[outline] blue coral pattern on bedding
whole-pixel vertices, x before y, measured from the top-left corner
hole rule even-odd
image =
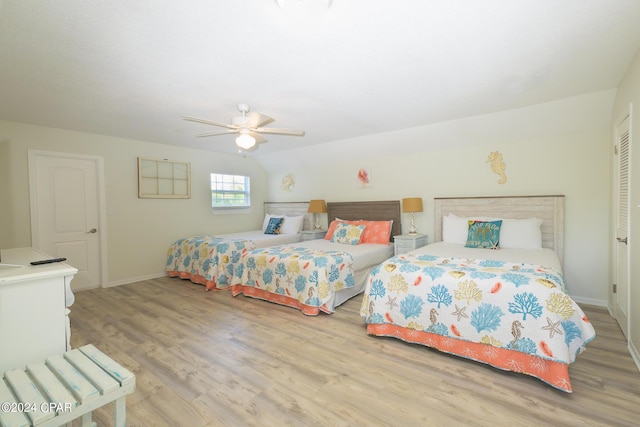
[[[228,288],[234,275],[236,265],[240,259],[242,254],[255,248],[255,243],[250,240],[234,240],[204,235],[200,235],[178,240],[169,247],[166,264],[166,271],[173,277],[187,278],[194,282],[206,285],[207,289],[215,288],[222,289]]]
[[[246,287],[251,287],[274,294],[279,294],[297,300],[299,304],[316,308],[326,306],[332,312],[334,291],[352,287],[356,284],[353,269],[353,258],[349,253],[332,250],[320,250],[301,247],[283,246],[282,245],[250,251],[243,255],[235,270],[233,284]]]
[[[364,293],[361,314],[366,323],[398,325],[405,328],[432,333],[448,337],[517,351],[566,364],[572,363],[588,342],[594,338],[595,332],[582,310],[568,295],[563,275],[555,270],[536,265],[498,261],[437,257],[432,255],[406,254],[392,258],[373,269]]]

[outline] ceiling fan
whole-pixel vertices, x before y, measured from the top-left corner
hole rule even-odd
[[[264,114],[255,112],[250,112],[250,107],[246,104],[238,104],[238,109],[242,115],[233,117],[230,124],[204,119],[188,116],[183,116],[184,121],[185,120],[227,128],[225,130],[201,133],[195,136],[204,137],[231,134],[240,134],[236,139],[237,146],[243,150],[252,151],[256,149],[259,144],[268,141],[260,134],[273,134],[295,136],[304,136],[305,132],[301,130],[291,129],[264,127],[268,124],[272,123],[274,119]]]

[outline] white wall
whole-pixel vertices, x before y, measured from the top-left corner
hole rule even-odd
[[[629,262],[630,273],[629,277],[630,287],[629,334],[629,345],[637,365],[640,370],[640,262],[637,262],[640,258],[640,50],[636,55],[631,65],[621,83],[615,100],[612,127],[616,126],[621,118],[628,113],[630,104],[632,104],[632,113],[630,134],[631,138],[630,187],[630,213],[629,217],[630,231],[628,238],[630,255]]]
[[[276,154],[259,156],[259,160],[268,171],[268,199],[275,201],[322,199],[329,201],[374,200],[398,200],[404,197],[422,197],[425,211],[415,216],[419,232],[429,233],[429,242],[433,241],[433,198],[453,196],[540,195],[565,194],[565,273],[571,295],[579,302],[605,306],[608,298],[609,269],[610,133],[611,113],[615,91],[611,90],[525,108],[348,140]],[[488,153],[500,150],[506,165],[507,184],[498,185],[498,177],[486,162]],[[371,188],[361,188],[356,178],[359,167],[372,168],[373,182]],[[287,174],[294,174],[296,184],[290,192],[280,190],[281,179]],[[408,215],[403,216],[403,230],[407,231]]]
[[[263,204],[266,193],[266,173],[254,159],[240,156],[85,133],[0,121],[0,248],[31,246],[27,152],[32,149],[91,155],[103,157],[105,173],[108,271],[108,285],[119,284],[164,274],[167,247],[176,239],[194,234],[231,232],[259,228],[264,214]],[[148,157],[191,162],[192,184],[190,199],[138,199],[137,194],[137,157]],[[215,215],[211,213],[210,172],[245,174],[251,177],[252,207],[251,212],[237,215]]]

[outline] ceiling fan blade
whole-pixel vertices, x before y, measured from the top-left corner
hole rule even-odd
[[[239,130],[235,129],[230,129],[228,130],[211,132],[207,132],[198,134],[195,135],[198,137],[204,137],[222,135],[228,134],[239,133]]]
[[[260,127],[254,130],[257,132],[271,134],[287,135],[294,136],[305,136],[305,131],[293,129],[275,128],[268,128]]]
[[[268,142],[266,141],[268,140],[258,133],[253,131],[250,131],[250,135],[256,140],[256,145],[258,144]]]
[[[220,122],[204,119],[188,116],[182,116],[183,119],[189,121],[197,122],[199,123],[208,124],[216,126],[223,127],[230,129],[237,129],[237,126],[232,125]]]
[[[261,113],[254,112],[248,113],[247,120],[245,126],[251,128],[256,128],[264,126],[276,120],[268,116]]]

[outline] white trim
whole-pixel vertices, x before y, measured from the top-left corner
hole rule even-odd
[[[595,306],[600,307],[607,308],[610,313],[612,312],[609,308],[608,301],[606,300],[599,299],[585,298],[573,296],[571,296],[572,299],[579,304],[583,304]]]
[[[110,283],[102,287],[111,287],[129,284],[132,283],[140,282],[148,280],[155,279],[163,277],[167,277],[166,271],[158,274],[153,274],[131,278],[123,279],[116,281]]]
[[[107,232],[106,209],[105,183],[104,172],[104,159],[99,156],[38,150],[29,149],[28,154],[29,176],[29,195],[31,210],[31,234],[32,246],[37,247],[39,242],[35,240],[38,235],[37,200],[35,192],[36,178],[35,174],[36,170],[35,164],[37,156],[77,159],[93,161],[96,166],[97,181],[98,217],[100,233],[99,238],[100,262],[100,287],[104,287],[107,282]]]
[[[629,340],[628,343],[628,348],[632,358],[638,370],[640,371],[640,353],[639,353],[637,348],[636,348],[631,340]]]

